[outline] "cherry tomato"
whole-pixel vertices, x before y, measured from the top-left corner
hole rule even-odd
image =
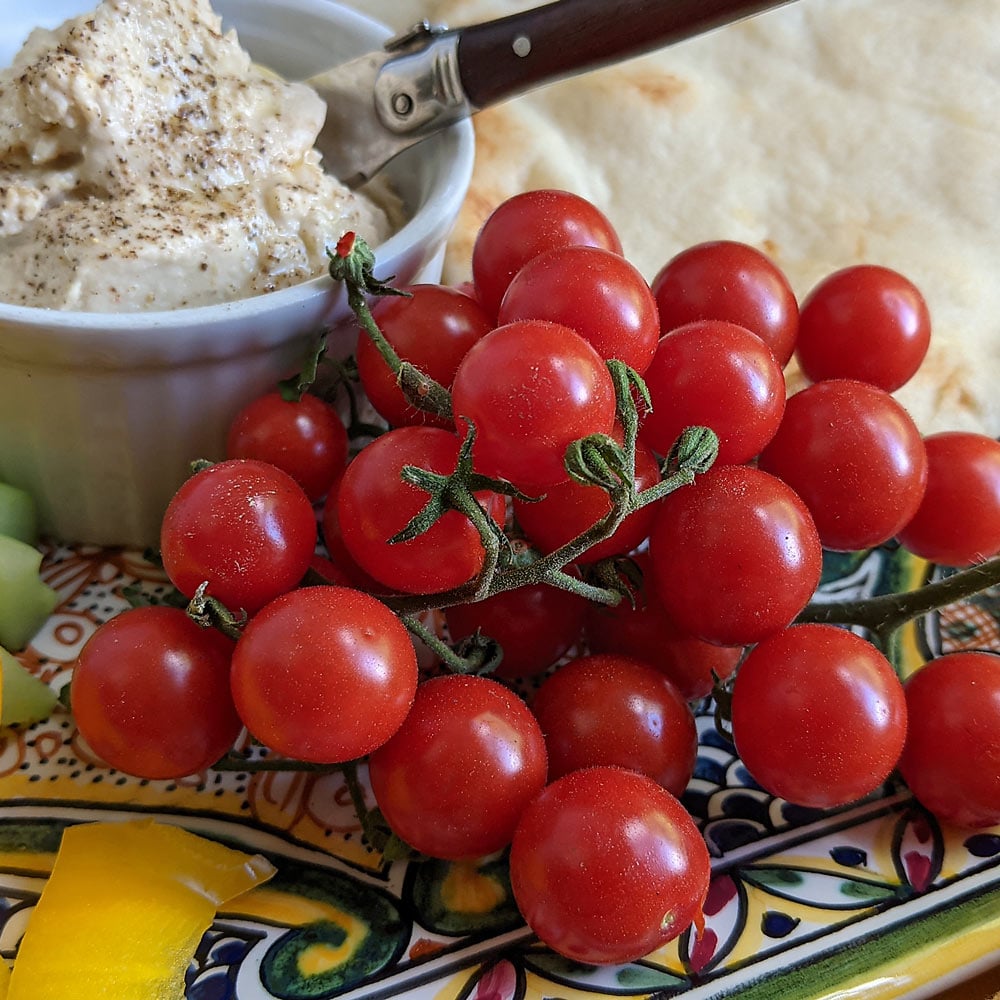
[[[115,769],[145,779],[174,779],[200,772],[217,762],[231,747],[243,728],[230,694],[230,665],[234,644],[219,631],[198,626],[183,610],[161,605],[126,610],[100,626],[85,644],[74,667],[71,685],[72,711],[81,735],[98,756]]]
[[[546,321],[518,321],[495,329],[471,349],[459,367],[453,386],[454,415],[471,420],[478,431],[473,453],[480,472],[509,480],[529,495],[536,495],[568,479],[564,464],[565,449],[573,441],[594,433],[610,433],[614,425],[616,408],[614,388],[608,368],[592,346],[570,328]]]
[[[930,342],[931,320],[925,300],[914,284],[901,274],[886,267],[865,264],[851,266],[829,275],[812,290],[802,304],[795,354],[803,374],[813,382],[828,379],[857,379],[892,392],[908,382],[923,362]]]
[[[620,360],[641,374],[648,367],[660,336],[659,318],[654,297],[642,274],[618,252],[590,246],[568,246],[546,251],[531,259],[511,280],[498,311],[497,323],[501,325],[518,320],[539,319],[560,323],[573,329],[591,344],[602,358]]]
[[[398,729],[413,702],[418,676],[416,657],[408,632],[392,611],[374,597],[349,588],[322,585],[298,588],[275,599],[252,619],[237,642],[233,660],[231,682],[236,708],[251,734],[274,751],[296,759],[318,763],[339,763],[359,758],[382,744]]]
[[[494,323],[477,301],[457,289],[431,284],[401,286],[411,297],[384,296],[378,299],[372,309],[372,315],[381,331],[403,361],[408,361],[446,388],[450,387],[460,361],[474,343],[492,329]],[[359,338],[356,355],[359,376],[366,395],[377,412],[392,426],[423,424],[454,429],[454,423],[413,406],[405,397],[389,367],[369,337],[363,334]]]
[[[792,627],[762,641],[748,654],[737,674],[732,696],[732,731],[738,753],[755,780],[767,791],[798,805],[819,808],[846,805],[880,787],[897,765],[907,730],[907,709],[902,685],[886,658],[869,642],[846,629],[832,625],[810,624]]]
[[[303,490],[289,475],[271,464],[249,459],[231,459],[208,467],[189,478],[171,499],[161,525],[161,554],[165,570],[176,588],[190,598],[204,581],[208,581],[207,593],[235,612],[241,609],[252,615],[277,595],[293,588],[306,573],[317,543],[317,525],[312,505]]]
[[[389,543],[429,501],[429,493],[401,480],[401,471],[406,464],[438,473],[450,473],[455,468],[461,443],[456,435],[444,429],[414,426],[392,429],[367,446],[351,461],[337,489],[337,516],[343,542],[350,555],[365,572],[388,587],[407,593],[433,593],[462,585],[481,572],[485,553],[478,530],[463,513],[447,511],[428,531],[408,541]],[[505,509],[503,497],[483,491],[476,496],[498,523],[502,523]]]
[[[915,554],[934,562],[950,566],[968,566],[1000,553],[1000,441],[975,433],[954,431],[925,436],[928,471],[926,490],[914,517],[897,533],[900,543]]]
[[[277,466],[297,481],[311,501],[317,501],[326,495],[332,483],[342,472],[346,463],[348,448],[347,432],[335,409],[314,395],[304,394],[299,401],[285,401],[279,392],[272,392],[256,399],[243,408],[232,421],[227,435],[226,458],[256,459]]]
[[[711,695],[716,678],[723,681],[733,673],[742,653],[742,647],[724,647],[685,635],[669,617],[659,598],[648,552],[639,552],[630,557],[641,575],[638,585],[631,588],[631,595],[614,606],[589,603],[585,620],[585,634],[590,651],[596,653],[616,653],[643,661],[667,677],[687,701],[694,701]]]
[[[664,333],[693,321],[707,319],[727,321],[747,328],[767,344],[780,367],[784,367],[792,356],[799,323],[799,311],[795,295],[785,275],[767,255],[749,245],[732,241],[712,241],[697,244],[682,251],[664,265],[654,278],[652,285],[660,316],[661,328]]]
[[[986,651],[964,651],[944,655],[928,663],[906,681],[905,695],[909,716],[909,728],[899,765],[902,775],[917,799],[943,822],[972,829],[1000,824],[1000,656]]]
[[[658,595],[667,613],[682,631],[700,639],[726,646],[749,645],[789,625],[809,601],[819,582],[822,566],[822,548],[809,512],[798,496],[785,483],[751,466],[715,466],[693,483],[666,496],[660,504],[649,541]]]
[[[509,874],[515,899],[530,929],[549,947],[572,961],[598,965],[627,963],[643,957],[682,933],[693,922],[700,922],[710,877],[710,862],[706,845],[688,813],[675,797],[645,775],[614,767],[593,767],[573,772],[553,782],[526,808],[512,840]]]
[[[644,376],[652,401],[652,411],[645,416],[640,428],[641,439],[658,454],[665,455],[685,428],[695,425],[709,426],[719,437],[719,463],[739,464],[754,458],[776,433],[784,411],[786,390],[783,374],[771,351],[761,339],[744,328],[725,321],[703,319],[667,332],[660,341],[654,357]]]
[[[811,385],[789,398],[780,428],[759,457],[759,467],[782,479],[799,494],[811,512],[824,547],[836,551],[862,550],[891,540],[914,517],[924,493],[927,477],[927,454],[921,435],[903,407],[884,390],[856,380],[828,380]]]
[[[532,676],[544,671],[558,661],[580,638],[587,603],[582,597],[546,584],[532,584],[502,592],[478,602],[455,605],[446,609],[444,613],[452,641],[458,642],[471,636],[478,631],[499,643],[503,650],[503,658],[494,675],[506,679]]]
[[[553,189],[540,189],[519,193],[501,203],[484,222],[474,243],[471,262],[473,278],[477,293],[486,310],[495,316],[511,279],[530,259],[547,250],[565,246],[596,246],[618,253],[622,250],[620,239],[606,216],[589,201],[571,192]]]
[[[545,785],[547,764],[544,739],[534,716],[518,696],[495,680],[479,676],[451,674],[432,678],[420,684],[412,709],[399,731],[370,757],[369,771],[374,798],[391,828],[406,843],[429,856],[453,860],[483,856],[507,846],[524,809]]]
[[[643,773],[679,798],[692,776],[697,754],[697,734],[693,713],[683,697],[665,676],[652,667],[628,657],[598,654],[580,657],[560,666],[539,688],[531,705],[544,733],[549,760],[549,777],[551,781],[577,769],[598,765],[618,766]]]
[[[536,548],[547,555],[591,528],[612,509],[611,497],[606,490],[596,485],[585,485],[573,479],[548,488],[544,497],[528,502],[515,497],[513,504],[514,514],[520,526]],[[589,563],[634,550],[647,538],[655,515],[655,505],[648,504],[628,515],[615,531],[607,538],[590,547],[578,562]],[[650,449],[638,440],[636,444],[635,483],[637,491],[645,490],[661,481],[659,463]],[[612,436],[621,442],[621,430],[617,427]]]

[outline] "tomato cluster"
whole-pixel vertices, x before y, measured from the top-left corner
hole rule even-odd
[[[795,624],[820,582],[823,549],[854,550],[897,540],[919,555],[954,566],[971,565],[1000,552],[1000,443],[970,432],[923,437],[890,393],[914,375],[927,349],[930,320],[917,288],[889,268],[852,267],[821,282],[800,306],[779,267],[755,248],[727,241],[699,244],[670,259],[649,285],[626,259],[612,225],[594,205],[565,191],[520,194],[496,208],[475,242],[471,283],[461,289],[417,284],[376,302],[371,313],[384,342],[363,336],[357,353],[361,389],[388,427],[349,456],[347,432],[332,406],[311,394],[292,402],[272,393],[234,417],[227,459],[196,472],[176,494],[162,522],[163,567],[180,593],[229,634],[196,623],[180,608],[135,608],[101,627],[79,656],[71,696],[80,732],[110,765],[143,777],[176,777],[208,768],[233,745],[241,728],[278,755],[329,766],[366,758],[374,800],[390,830],[419,853],[467,860],[510,848],[511,885],[526,921],[544,942],[571,959],[592,964],[634,961],[698,922],[710,878],[706,845],[679,799],[694,770],[697,744],[692,704],[724,684],[731,699],[732,738],[751,775],[772,794],[816,808],[847,804],[877,789],[898,765],[918,796],[945,821],[1000,823],[1000,790],[995,781],[955,779],[968,768],[964,720],[974,719],[976,746],[1000,760],[1000,657],[974,653],[950,670],[939,660],[905,687],[877,645],[833,624]],[[690,428],[710,428],[718,453],[701,466],[682,457]],[[789,398],[783,372],[794,356],[811,383]],[[422,673],[410,633],[419,634],[443,662]],[[443,631],[434,636],[413,617],[420,610],[442,610]],[[409,391],[401,389],[400,362],[422,373]],[[440,386],[451,405],[429,404],[428,379]]]

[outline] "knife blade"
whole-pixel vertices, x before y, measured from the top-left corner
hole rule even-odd
[[[387,43],[382,50],[368,53],[313,76],[307,81],[327,103],[327,118],[316,144],[323,153],[325,168],[353,188],[367,181],[400,152],[459,120],[539,86],[641,55],[792,1],[782,0],[558,0],[546,5],[479,24],[455,28],[435,26],[425,20]]]

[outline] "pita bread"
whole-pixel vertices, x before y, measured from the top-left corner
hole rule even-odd
[[[856,261],[892,266],[914,280],[928,298],[933,324],[932,347],[921,373],[897,394],[924,432],[966,428],[1000,436],[1000,132],[995,125],[1000,99],[1000,3],[988,0],[798,0],[792,4],[643,57],[550,85],[476,115],[477,159],[471,191],[449,247],[444,276],[454,282],[468,277],[472,242],[483,220],[500,201],[520,190],[549,186],[570,189],[594,201],[617,226],[627,256],[650,278],[673,254],[697,241],[725,238],[744,241],[764,249],[783,268],[800,298],[826,274]],[[456,27],[534,6],[493,0],[357,0],[366,13],[401,29],[424,17]],[[792,365],[788,374],[791,389],[802,383]]]

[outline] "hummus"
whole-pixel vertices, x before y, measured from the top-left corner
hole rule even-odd
[[[346,230],[355,230],[375,246],[391,232],[390,220],[380,207],[323,172],[314,144],[326,111],[321,99],[305,84],[286,82],[255,66],[233,32],[225,33],[207,0],[104,0],[93,13],[69,20],[56,30],[35,29],[10,67],[0,74],[0,300],[19,305],[98,312],[171,309],[237,300],[301,282],[326,271],[326,249]]]

